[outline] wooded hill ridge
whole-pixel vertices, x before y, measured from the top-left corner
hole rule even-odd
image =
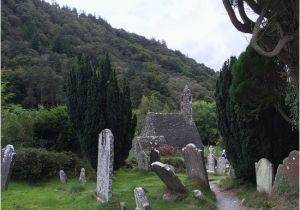
[[[2,82],[8,82],[8,90],[15,94],[12,102],[21,104],[27,108],[36,107],[40,104],[49,107],[64,103],[65,97],[63,86],[70,62],[78,55],[82,53],[89,55],[102,55],[107,52],[111,59],[113,67],[116,71],[118,79],[126,79],[130,81],[132,103],[137,108],[143,95],[148,96],[155,95],[159,100],[173,108],[177,109],[180,95],[184,85],[188,84],[194,94],[194,98],[213,101],[216,77],[216,73],[211,69],[182,54],[180,51],[168,49],[165,42],[140,36],[133,33],[129,33],[122,29],[116,29],[101,18],[97,18],[90,14],[78,13],[76,9],[71,9],[67,7],[61,7],[55,3],[51,5],[46,2],[38,0],[2,0],[1,16],[2,32],[1,30]]]

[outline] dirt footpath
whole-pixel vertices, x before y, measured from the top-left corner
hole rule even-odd
[[[229,191],[221,191],[220,189],[215,182],[210,182],[210,186],[211,190],[215,193],[217,202],[217,206],[219,210],[250,210],[250,209],[243,206],[242,205],[240,200],[235,196],[233,192]]]

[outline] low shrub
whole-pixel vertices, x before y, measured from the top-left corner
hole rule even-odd
[[[95,172],[88,161],[84,159],[80,159],[78,156],[71,152],[57,152],[47,151],[43,149],[29,148],[23,148],[16,151],[17,154],[12,174],[12,179],[17,180],[22,180],[34,182],[36,181],[45,180],[58,176],[59,170],[64,170],[68,177],[75,177],[79,176],[81,168],[85,168],[87,175],[90,179],[95,179]]]
[[[183,158],[181,157],[175,156],[177,157],[163,157],[161,158],[161,162],[167,164],[171,165],[175,167],[175,171],[178,172],[184,172],[185,170],[185,166]]]

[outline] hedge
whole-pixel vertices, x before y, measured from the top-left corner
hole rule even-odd
[[[71,152],[56,152],[48,151],[43,149],[31,148],[23,148],[17,150],[16,158],[15,163],[13,168],[12,177],[13,180],[20,180],[29,181],[33,182],[38,181],[50,179],[54,177],[58,177],[59,171],[63,169],[66,173],[68,178],[75,177],[79,177],[80,171],[82,167],[85,168],[87,177],[90,179],[95,179],[96,175],[95,172],[88,161],[80,158],[75,154]]]

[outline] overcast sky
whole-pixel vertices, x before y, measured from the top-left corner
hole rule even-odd
[[[207,66],[219,71],[226,59],[233,55],[237,56],[245,49],[250,40],[244,34],[237,31],[231,23],[223,5],[221,0],[160,0],[65,0],[55,0],[60,6],[67,5],[72,8],[76,8],[78,12],[83,11],[102,17],[115,28],[122,28],[127,31],[150,38],[165,40],[168,48],[179,50],[183,53],[194,59],[199,63],[203,63]],[[50,3],[54,0],[46,0]]]

